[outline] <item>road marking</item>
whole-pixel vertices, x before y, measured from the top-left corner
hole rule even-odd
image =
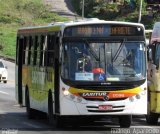
[[[24,124],[34,128],[42,128],[40,126],[29,123],[25,122],[22,123]]]
[[[2,118],[6,117],[3,115],[7,113],[3,111],[0,111],[0,115],[1,113],[0,117]]]
[[[16,107],[20,107],[20,105],[18,104],[12,106]]]
[[[4,94],[9,95],[9,93],[1,91],[0,92],[0,93]]]

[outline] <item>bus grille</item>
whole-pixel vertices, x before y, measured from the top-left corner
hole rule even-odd
[[[85,100],[90,101],[119,101],[127,99],[128,98],[117,98],[113,99],[105,100],[102,98],[84,98]]]
[[[92,112],[97,113],[95,112],[100,113],[105,113],[118,112],[122,112],[124,110],[125,106],[123,105],[121,106],[115,106],[111,107],[114,109],[110,110],[99,110],[98,106],[86,106],[86,107],[88,111],[88,112]]]

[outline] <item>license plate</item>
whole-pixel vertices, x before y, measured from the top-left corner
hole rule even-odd
[[[113,109],[112,105],[99,105],[99,110],[107,110],[105,111],[109,110],[108,111]]]

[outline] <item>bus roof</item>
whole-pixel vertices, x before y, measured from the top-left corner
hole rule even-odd
[[[155,42],[160,42],[160,22],[156,22],[154,25],[152,34],[151,39],[151,44],[153,44]]]
[[[42,26],[30,27],[26,27],[18,29],[18,34],[36,33],[50,32],[53,31],[61,31],[61,30],[63,31],[65,27],[80,25],[91,24],[120,24],[129,25],[133,25],[141,27],[145,28],[144,27],[144,25],[139,23],[124,22],[114,21],[110,21],[100,20],[96,18],[93,18],[89,19],[85,19],[73,21],[65,22],[58,22],[52,23],[46,26]]]

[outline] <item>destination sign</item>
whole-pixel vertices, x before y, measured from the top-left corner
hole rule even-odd
[[[111,25],[103,24],[100,24],[96,25],[83,25],[68,27],[64,30],[64,37],[102,37],[119,36],[143,36],[143,32],[142,28],[134,26],[126,25]]]

